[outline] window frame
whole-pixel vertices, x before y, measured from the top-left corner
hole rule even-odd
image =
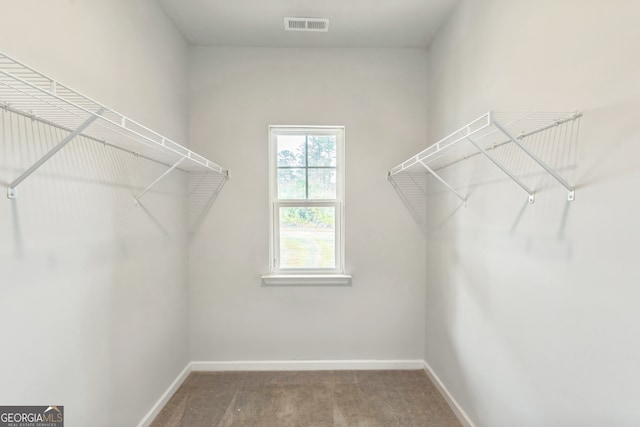
[[[269,284],[328,284],[340,285],[351,277],[345,275],[345,253],[344,249],[345,239],[345,208],[345,126],[308,126],[286,125],[269,125],[269,219],[270,226],[269,233],[269,276],[263,276],[264,283]],[[278,188],[277,135],[295,134],[336,135],[336,199],[278,199]],[[280,250],[279,211],[280,207],[335,207],[335,268],[318,269],[304,268],[280,268]],[[308,164],[304,168],[310,168]]]

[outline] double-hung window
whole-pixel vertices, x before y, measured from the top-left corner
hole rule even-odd
[[[319,127],[269,126],[270,159],[271,255],[271,275],[262,277],[267,283],[276,276],[288,284],[287,277],[303,282],[307,280],[322,282],[323,278],[329,283],[336,278],[344,279],[344,242],[344,127]]]

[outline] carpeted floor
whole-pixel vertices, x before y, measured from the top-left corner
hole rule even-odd
[[[394,370],[390,371],[324,371],[272,372],[223,372],[211,373],[195,372],[191,374],[153,422],[151,427],[218,427],[237,426],[260,427],[336,427],[341,426],[376,427],[401,427],[405,426],[452,427],[461,425],[445,401],[423,371]]]

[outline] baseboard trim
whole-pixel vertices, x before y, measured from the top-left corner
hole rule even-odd
[[[292,360],[290,361],[197,361],[191,363],[192,371],[208,372],[225,371],[289,371],[296,370],[300,371],[315,370],[383,370],[424,369],[424,360]]]
[[[169,387],[138,424],[137,427],[149,427],[153,421],[168,402],[185,380],[191,372],[191,363],[188,363],[182,371]]]
[[[437,388],[452,410],[464,427],[476,427],[471,419],[452,395],[440,379],[435,373],[429,364],[425,361],[423,361],[423,367],[426,373]]]

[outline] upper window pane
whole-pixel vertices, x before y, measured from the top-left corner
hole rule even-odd
[[[308,167],[327,166],[336,167],[336,135],[308,135]]]
[[[278,167],[302,167],[306,166],[306,135],[277,135],[277,163]]]
[[[306,168],[279,168],[278,171],[277,183],[278,193],[278,199],[286,200],[305,199],[307,198]]]
[[[337,195],[336,169],[337,165],[337,139],[335,134],[324,134],[281,134],[276,136],[277,152],[277,197],[281,200],[329,200],[336,199]]]
[[[336,199],[336,168],[308,168],[308,199],[315,200],[319,200]]]

